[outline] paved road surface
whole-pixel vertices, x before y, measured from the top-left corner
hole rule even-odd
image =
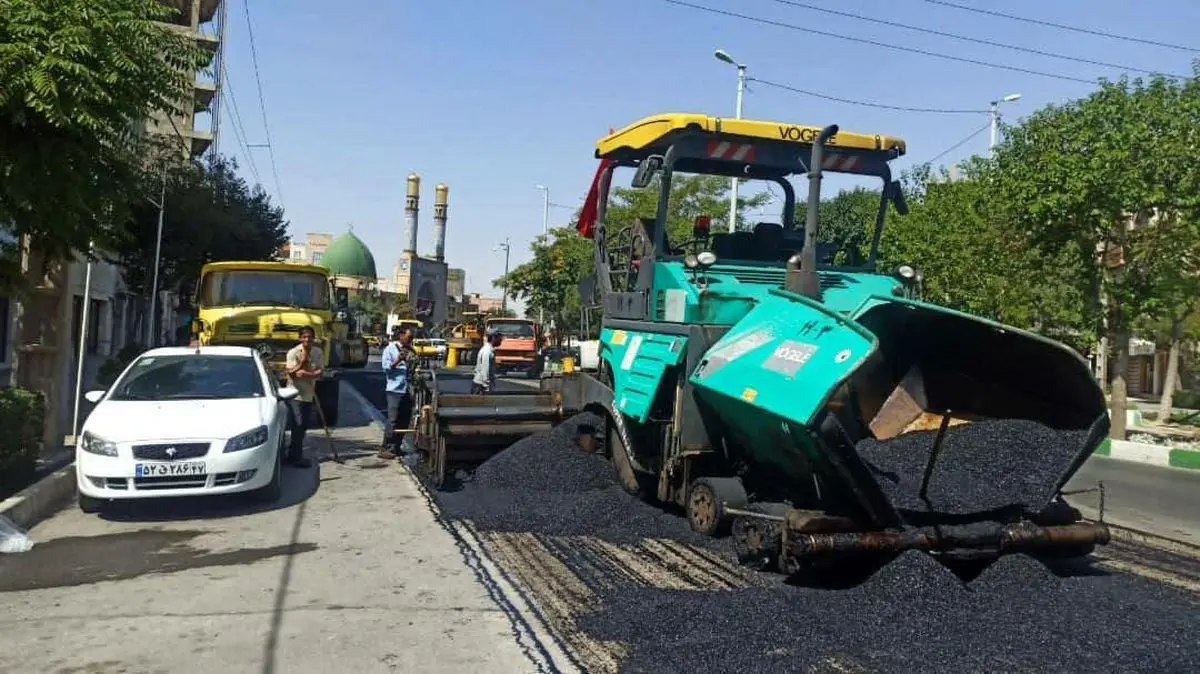
[[[4,635],[0,672],[301,672],[527,672],[535,669],[514,636],[513,624],[480,584],[453,537],[438,525],[416,483],[394,463],[373,458],[380,431],[370,426],[352,397],[343,393],[343,427],[336,431],[341,452],[358,454],[345,465],[326,463],[309,470],[288,469],[283,502],[265,510],[176,501],[115,511],[101,518],[67,508],[31,531],[35,549],[21,555],[0,555],[0,634]],[[310,434],[310,454],[324,450],[324,439]]]
[[[1103,481],[1105,488],[1105,518],[1116,524],[1127,526],[1172,539],[1200,545],[1200,472],[1150,466],[1103,457],[1096,456],[1091,458],[1066,486],[1068,490],[1094,487],[1097,482]],[[1086,509],[1089,516],[1093,516],[1099,505],[1099,494],[1092,493],[1067,497],[1071,502]]]

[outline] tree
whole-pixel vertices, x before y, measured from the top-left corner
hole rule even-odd
[[[1157,255],[1171,254],[1155,224],[1165,217],[1195,217],[1200,184],[1194,153],[1197,142],[1197,87],[1194,80],[1183,84],[1161,77],[1103,83],[1093,95],[1067,105],[1046,107],[1011,129],[995,154],[995,186],[1011,227],[1045,251],[1068,252],[1081,263],[1076,283],[1078,293],[1098,298],[1103,307],[1103,332],[1112,339],[1116,354],[1116,371],[1112,379],[1112,438],[1124,439],[1127,402],[1125,375],[1129,363],[1128,343],[1137,318],[1154,313],[1155,293],[1163,287]]]
[[[680,174],[673,177],[666,221],[668,241],[677,242],[691,239],[695,219],[705,214],[714,220],[713,228],[726,221],[729,207],[729,179],[717,176]],[[605,218],[610,234],[627,228],[639,218],[653,218],[657,212],[660,184],[657,175],[646,188],[613,187]],[[749,229],[750,225],[745,217],[746,210],[758,208],[769,202],[771,196],[766,191],[750,196],[739,195],[739,221],[741,229]]]
[[[173,110],[191,94],[191,74],[205,61],[201,50],[183,34],[164,29],[157,21],[167,20],[177,11],[156,0],[7,0],[0,11],[0,231],[29,237],[32,247],[54,259],[63,259],[73,250],[86,250],[92,241],[102,248],[115,243],[132,205],[141,201],[143,143],[136,129],[153,114]],[[0,270],[0,286],[16,283],[19,277],[9,254],[5,268]]]
[[[551,229],[549,241],[546,236],[538,236],[531,245],[532,259],[510,271],[508,275],[492,282],[495,287],[502,287],[510,298],[526,300],[528,313],[542,310],[554,320],[560,334],[567,332],[578,322],[577,315],[581,306],[578,283],[593,270],[592,241],[581,237],[573,227]]]
[[[496,307],[498,308],[492,308],[485,312],[485,318],[515,318],[516,314],[512,309]]]
[[[905,174],[903,180],[910,211],[906,217],[890,212],[881,244],[881,269],[890,270],[901,264],[911,264],[924,275],[923,294],[928,301],[1018,327],[1035,330],[1067,342],[1081,350],[1088,349],[1088,301],[1072,284],[1078,265],[1070,259],[1070,251],[1052,253],[1033,246],[1006,226],[996,202],[988,163],[976,158],[963,164],[963,180],[950,181],[947,171],[935,176],[927,165]]]
[[[236,172],[236,161],[218,156],[202,166],[179,165],[168,174],[159,274],[159,289],[174,289],[185,293],[193,287],[204,263],[222,260],[274,260],[287,238],[287,223],[281,208],[272,204],[270,198],[260,186],[251,187]],[[133,207],[131,218],[115,246],[115,261],[123,267],[126,285],[135,293],[148,294],[156,250],[158,208],[143,200]]]
[[[867,260],[870,252],[881,195],[879,191],[861,187],[845,190],[830,198],[822,199],[819,211],[818,239],[820,243],[837,245],[835,259],[836,264],[858,264]],[[806,212],[802,203],[797,205],[796,226],[805,224]]]

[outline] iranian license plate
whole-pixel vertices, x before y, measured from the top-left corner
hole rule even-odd
[[[180,463],[153,463],[135,464],[135,476],[139,478],[144,477],[198,476],[206,474],[206,464],[202,462],[184,462]]]

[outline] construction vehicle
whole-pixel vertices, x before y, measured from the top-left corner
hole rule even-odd
[[[602,306],[598,370],[542,380],[542,390],[506,412],[532,414],[545,399],[558,403],[560,417],[578,409],[604,416],[603,443],[625,489],[642,497],[682,506],[693,529],[712,536],[730,532],[744,562],[791,572],[849,558],[883,558],[907,550],[925,550],[944,560],[989,560],[1014,551],[1076,557],[1110,541],[1106,525],[1087,521],[1063,500],[1062,488],[1109,432],[1105,398],[1083,359],[1068,347],[1032,333],[920,301],[921,272],[905,264],[888,273],[876,269],[881,233],[889,208],[905,215],[908,206],[888,164],[907,150],[900,138],[783,123],[673,113],[644,118],[597,141],[596,156],[602,161],[580,219],[580,232],[593,239],[596,275],[580,285],[584,297],[598,296]],[[926,491],[937,468],[951,470],[968,452],[942,451],[943,441],[978,423],[1037,421],[1062,439],[1034,465],[1010,451],[1019,443],[1000,443],[997,453],[1015,457],[996,474],[965,472],[964,494],[1008,484],[1013,475],[1027,479],[1037,496],[1027,498],[1005,485],[1003,507],[957,510],[929,502]],[[667,231],[672,179],[681,173],[769,182],[783,198],[781,220],[744,231],[714,233],[703,216],[683,238]],[[821,178],[826,171],[880,180],[880,200],[867,251],[838,251],[819,242]],[[899,476],[879,470],[857,450],[862,443],[902,441],[923,446],[919,508],[898,497],[892,486]],[[657,190],[657,212],[634,222],[605,222],[607,202],[616,169],[635,168],[631,187]],[[462,405],[449,408],[443,425],[431,403],[428,428],[467,423]],[[805,218],[796,226],[794,176],[809,181]]]
[[[316,343],[326,355],[328,361],[323,377],[316,384],[316,395],[327,423],[335,426],[338,420],[339,374],[341,369],[365,367],[368,356],[367,342],[357,329],[348,309],[344,291],[334,288],[327,269],[314,265],[259,261],[224,261],[205,264],[202,269],[195,297],[198,314],[191,326],[193,342],[202,345],[241,345],[255,348],[280,379],[284,382],[287,351],[298,344],[300,329],[310,327],[314,330]]]
[[[544,336],[540,325],[533,320],[514,318],[488,318],[485,322],[485,332],[495,331],[503,338],[495,354],[497,375],[502,376],[514,371],[522,371],[530,380],[539,377],[542,370],[543,361],[541,354]]]
[[[480,312],[463,312],[460,317],[460,322],[451,327],[446,337],[448,349],[459,352],[457,361],[462,364],[473,364],[478,351],[483,345],[485,314]]]

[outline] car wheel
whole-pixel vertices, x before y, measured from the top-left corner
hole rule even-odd
[[[264,486],[252,492],[253,498],[257,501],[264,503],[272,503],[280,499],[282,492],[282,480],[284,448],[281,442],[277,450],[273,468],[273,474],[271,480]]]
[[[101,511],[102,507],[103,501],[99,499],[81,494],[78,494],[78,507],[83,513],[90,514],[95,514]]]

